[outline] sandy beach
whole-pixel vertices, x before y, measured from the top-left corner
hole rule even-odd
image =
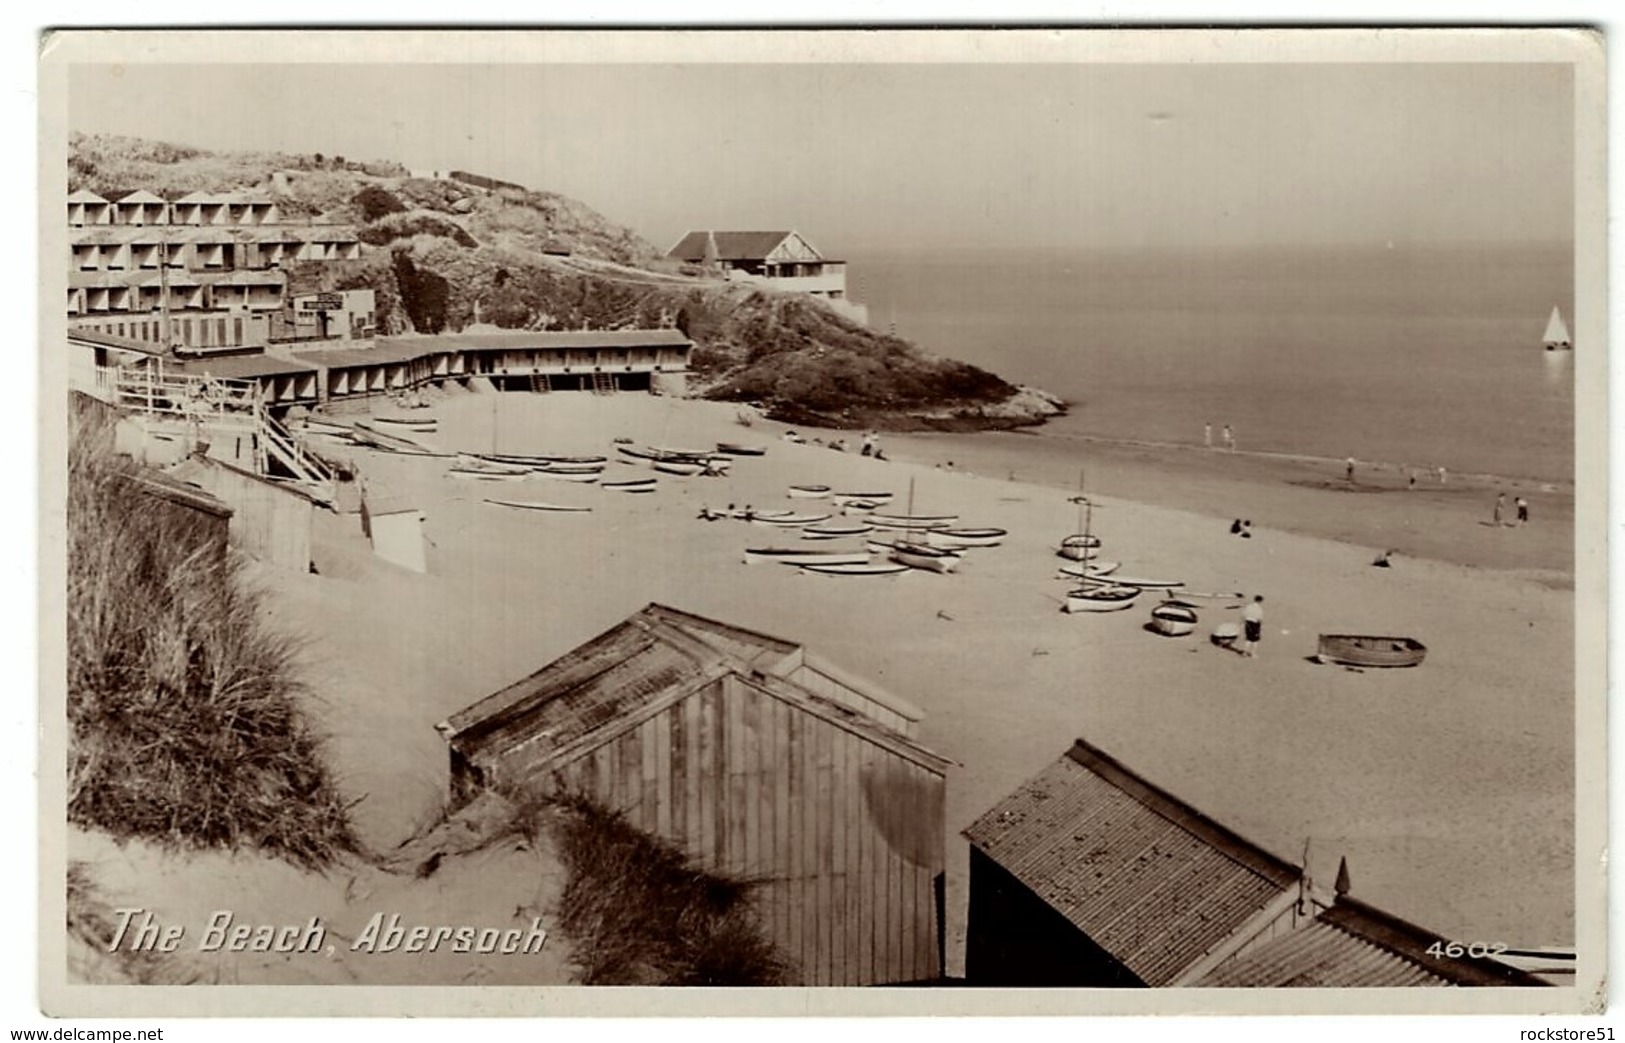
[[[422,441],[445,450],[615,454],[613,438],[661,446],[708,447],[720,440],[764,444],[766,456],[736,459],[729,477],[659,477],[657,492],[634,496],[541,477],[493,484],[447,476],[448,460],[343,448],[370,484],[424,510],[430,574],[416,575],[373,557],[355,515],[317,514],[315,576],[261,572],[280,622],[303,636],[320,719],[366,843],[385,851],[433,817],[446,795],[447,754],[435,722],[545,664],[653,600],[792,638],[924,707],[922,741],[962,765],[948,777],[949,973],[961,972],[967,852],[958,830],[1082,736],[1249,838],[1296,862],[1309,847],[1311,872],[1328,882],[1346,855],[1355,895],[1454,938],[1536,946],[1573,943],[1574,596],[1559,566],[1555,517],[1522,531],[1482,528],[1447,494],[1353,495],[1269,478],[1269,468],[1211,470],[1199,481],[1154,452],[1091,453],[1100,482],[1092,528],[1126,573],[1180,579],[1192,590],[1266,595],[1264,642],[1251,661],[1206,641],[1215,624],[1239,621],[1243,598],[1205,598],[1197,634],[1172,640],[1144,629],[1154,597],[1122,613],[1065,615],[1054,547],[1079,524],[1073,489],[995,475],[999,444],[980,459],[956,436],[954,472],[928,462],[941,437],[885,438],[888,462],[781,440],[782,424],[739,425],[734,406],[636,395],[499,395],[456,390],[432,402],[440,430]],[[754,523],[698,520],[701,507],[824,508],[823,501],[787,498],[791,482],[893,492],[904,509],[912,481],[916,513],[958,513],[963,525],[1007,528],[1005,545],[969,551],[957,574],[835,579],[742,560],[745,547],[789,543],[796,534]],[[1312,661],[1318,632],[1408,634],[1428,644],[1420,669],[1358,672]],[[1387,533],[1460,512],[1458,545],[1520,546],[1472,564],[1425,556]],[[591,507],[584,513],[523,512],[483,502],[490,496]],[[1228,534],[1236,502],[1253,503],[1254,539]],[[1369,566],[1383,544],[1403,549],[1393,569]],[[630,463],[612,462],[606,476],[650,476]],[[1364,543],[1327,538],[1341,531],[1384,535]]]

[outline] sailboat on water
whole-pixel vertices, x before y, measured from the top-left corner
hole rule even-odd
[[[1547,324],[1543,338],[1545,350],[1550,351],[1558,351],[1571,350],[1573,346],[1571,336],[1568,328],[1564,321],[1558,306],[1554,306]]]

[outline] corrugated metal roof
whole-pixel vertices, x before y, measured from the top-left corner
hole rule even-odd
[[[388,343],[386,339],[378,339],[370,347],[305,351],[297,353],[299,358],[314,365],[330,368],[344,368],[360,366],[395,364],[427,356],[436,352],[420,345],[416,346]]]
[[[1193,808],[1143,780],[1094,747],[1079,740],[1068,754],[992,808],[964,832],[968,839],[1150,986],[1166,985],[1298,882],[1298,869],[1218,825]]]
[[[309,373],[316,373],[316,367],[274,356],[262,354],[187,359],[174,365],[186,374],[200,374],[229,379],[244,379],[268,376]]]
[[[696,262],[705,259],[708,235],[714,236],[718,260],[763,260],[786,238],[794,233],[790,231],[719,231],[709,232],[703,230],[690,232],[667,253],[669,257]]]
[[[1523,971],[1485,958],[1429,955],[1428,947],[1449,945],[1446,939],[1343,895],[1308,926],[1272,940],[1237,958],[1221,964],[1195,983],[1202,987],[1308,987],[1325,988],[1444,986],[1543,986],[1547,982]]]
[[[658,605],[651,606],[552,662],[548,666],[451,716],[438,727],[452,748],[473,764],[492,764],[520,754],[528,771],[543,768],[549,757],[585,740],[590,749],[592,734],[667,697],[675,699],[730,672],[759,689],[846,729],[941,775],[950,762],[877,721],[782,679],[755,673],[733,653],[735,649],[769,651],[776,639]]]
[[[379,338],[379,346],[413,347],[421,354],[472,349],[499,349],[520,350],[531,348],[548,350],[629,347],[692,346],[692,341],[678,329],[645,329],[570,331],[512,331],[496,333],[461,333]]]

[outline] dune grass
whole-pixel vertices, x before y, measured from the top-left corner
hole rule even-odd
[[[565,884],[556,909],[557,927],[569,941],[578,985],[765,986],[788,984],[790,967],[763,931],[749,898],[754,883],[696,868],[677,847],[632,825],[623,815],[579,794],[537,795],[523,790],[501,794],[506,810],[482,829],[483,846],[517,838],[534,842],[543,837],[565,869]]]
[[[312,868],[356,847],[346,808],[324,765],[321,744],[302,711],[295,642],[268,624],[262,598],[250,585],[207,517],[168,502],[141,488],[136,467],[113,451],[111,425],[100,413],[77,409],[69,452],[67,638],[68,646],[69,820],[122,838],[143,837],[183,847],[253,848]]]

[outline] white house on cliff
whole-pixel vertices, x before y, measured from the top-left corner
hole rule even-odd
[[[845,261],[826,258],[800,234],[794,231],[704,231],[689,231],[668,253],[668,257],[719,271],[726,279],[753,282],[779,289],[808,293],[823,299],[852,322],[867,323],[867,307],[847,297]]]

